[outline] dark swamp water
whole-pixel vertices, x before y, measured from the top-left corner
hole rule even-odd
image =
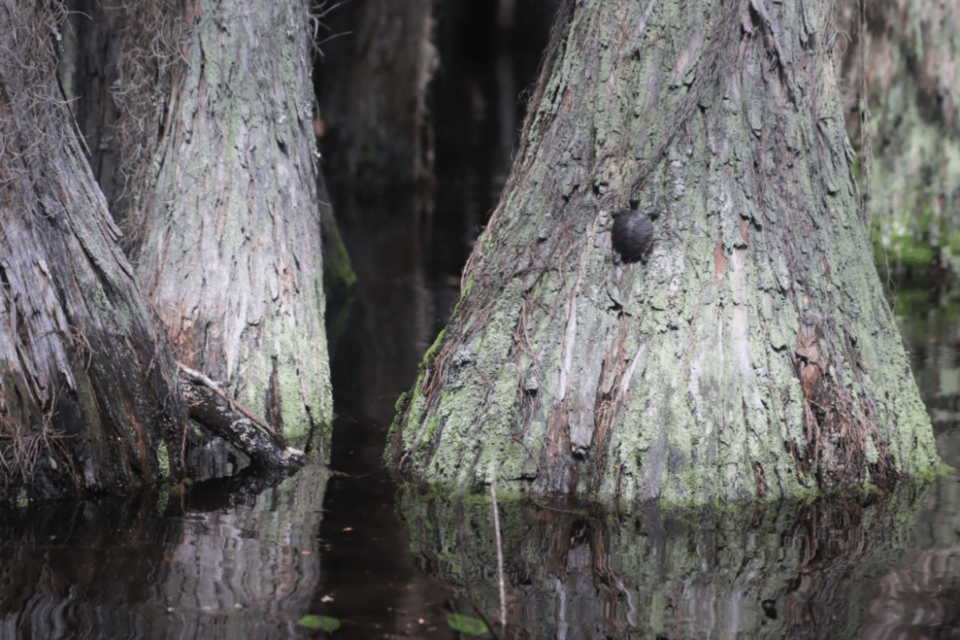
[[[349,304],[329,309],[336,416],[332,474],[312,467],[261,491],[254,482],[220,479],[119,500],[106,498],[67,504],[28,504],[0,510],[0,639],[133,638],[231,639],[290,638],[468,638],[499,617],[496,553],[490,501],[474,495],[459,501],[396,485],[379,463],[398,394],[410,389],[421,357],[442,326],[458,294],[459,274],[478,229],[497,201],[522,113],[512,100],[529,81],[543,45],[534,38],[525,48],[496,47],[480,58],[455,58],[437,78],[436,114],[438,185],[434,192],[345,190],[331,180],[332,198],[359,283]],[[628,516],[587,504],[501,504],[508,627],[499,637],[568,639],[793,638],[960,638],[960,486],[956,473],[925,487],[905,487],[888,497],[824,500],[813,504],[745,505],[722,512],[667,513],[652,505]],[[934,422],[940,454],[949,465],[960,469],[960,283],[920,275],[894,283],[892,296],[918,384]]]

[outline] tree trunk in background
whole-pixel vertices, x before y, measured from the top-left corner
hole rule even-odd
[[[523,131],[523,141],[502,199],[465,268],[463,293],[449,325],[429,352],[388,447],[388,458],[402,470],[433,483],[464,486],[500,481],[500,492],[565,492],[625,500],[659,498],[679,503],[809,494],[834,486],[884,483],[900,474],[929,472],[939,464],[930,427],[876,273],[857,200],[834,68],[831,4],[712,1],[689,6],[619,0],[589,0],[563,6]],[[633,194],[643,209],[659,210],[650,263],[613,264],[611,253],[611,213],[624,208]]]
[[[415,182],[433,179],[434,146],[428,108],[427,89],[439,64],[433,33],[433,14],[437,0],[366,0],[355,6],[333,7],[323,20],[329,24],[330,42],[321,44],[325,62],[322,67],[320,114],[325,135],[332,134],[331,148],[336,147],[332,171],[363,180],[378,182]]]
[[[72,0],[63,33],[64,52],[60,60],[60,79],[87,146],[91,166],[116,222],[123,226],[131,205],[142,197],[144,184],[149,184],[150,154],[146,151],[157,147],[158,127],[147,125],[163,119],[172,89],[173,71],[179,51],[176,45],[182,37],[180,23],[168,17],[180,13],[179,0],[128,0],[106,7],[98,0]],[[323,275],[326,297],[341,301],[348,296],[355,282],[349,258],[343,245],[320,169],[317,173],[323,243]]]
[[[99,0],[68,0],[68,10],[64,21],[58,75],[86,146],[93,173],[105,196],[114,219],[125,231],[131,210],[149,193],[154,172],[153,159],[163,128],[157,122],[165,122],[174,81],[180,62],[180,42],[185,21],[182,15],[185,0],[119,0],[114,3],[104,3]],[[127,245],[138,240],[136,233],[123,238]]]
[[[353,293],[357,279],[351,263],[351,259],[339,230],[339,226],[333,210],[332,201],[322,170],[318,167],[317,174],[318,198],[321,222],[324,288],[328,304],[327,313],[332,308],[349,313],[349,301]],[[337,336],[328,336],[328,341],[334,341]],[[328,321],[325,326],[330,330],[332,324]]]
[[[130,492],[179,468],[180,439],[186,416],[172,382],[174,374],[165,347],[156,341],[154,325],[137,288],[132,268],[116,243],[119,236],[80,147],[57,83],[49,28],[56,22],[45,4],[28,2],[0,4],[0,49],[9,53],[0,57],[0,269],[0,324],[0,469],[2,497],[58,497],[96,491]]]
[[[845,109],[851,141],[868,160],[860,166],[859,178],[867,193],[866,205],[879,245],[891,260],[919,269],[929,269],[932,260],[944,261],[960,274],[960,173],[960,0],[925,2],[918,0],[874,0],[838,5],[839,32],[850,34],[850,45],[842,47],[841,72],[849,98]]]
[[[176,81],[156,160],[155,186],[139,213],[139,272],[144,293],[158,311],[182,362],[216,380],[227,381],[233,396],[291,438],[310,437],[317,458],[327,459],[332,412],[327,345],[323,320],[324,304],[312,106],[311,54],[306,3],[247,0],[219,3],[202,0],[188,3],[185,12],[182,76]]]
[[[62,51],[58,61],[58,75],[64,94],[85,143],[91,170],[106,199],[110,213],[118,223],[118,214],[126,208],[119,205],[118,199],[125,190],[123,171],[124,164],[118,139],[117,121],[121,114],[115,99],[118,90],[122,91],[118,66],[123,50],[121,34],[125,32],[127,12],[115,8],[105,11],[99,0],[71,0],[69,12],[63,25]]]

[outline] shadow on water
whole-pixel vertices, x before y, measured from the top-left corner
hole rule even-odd
[[[336,637],[374,638],[427,636],[437,638],[455,637],[445,623],[446,587],[418,571],[409,552],[409,541],[394,509],[396,487],[379,462],[387,430],[393,418],[396,399],[410,385],[422,355],[445,319],[441,310],[449,308],[457,288],[443,277],[430,279],[422,265],[429,243],[421,229],[430,224],[429,199],[411,190],[384,191],[373,196],[340,193],[333,187],[334,202],[346,221],[341,229],[358,281],[345,333],[335,338],[332,365],[336,417],[332,450],[332,467],[349,475],[334,476],[327,494],[322,532],[322,580],[311,610],[342,621]]]

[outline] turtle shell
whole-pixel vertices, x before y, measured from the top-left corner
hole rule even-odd
[[[623,210],[613,214],[614,220],[612,232],[612,242],[614,250],[618,252],[622,260],[629,263],[639,261],[646,263],[652,250],[654,231],[652,220],[648,213],[636,210]]]

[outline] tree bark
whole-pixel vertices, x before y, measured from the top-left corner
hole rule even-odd
[[[71,0],[66,18],[62,26],[62,51],[58,61],[58,78],[85,145],[91,170],[104,195],[115,222],[120,223],[118,214],[125,209],[118,200],[126,188],[123,170],[130,162],[124,163],[118,138],[118,118],[122,115],[115,99],[122,75],[118,68],[123,49],[121,33],[130,34],[134,29],[125,29],[127,12],[114,8],[107,10],[96,0]]]
[[[499,492],[572,493],[626,501],[659,498],[681,504],[811,494],[830,487],[885,483],[901,474],[929,472],[939,464],[930,427],[877,276],[858,204],[834,67],[834,33],[829,3],[704,2],[685,8],[650,1],[588,0],[563,6],[523,130],[523,141],[502,198],[464,271],[462,297],[447,328],[430,349],[388,445],[387,458],[403,471],[435,483],[464,486],[498,481]],[[649,263],[613,264],[610,233],[613,214],[635,196],[642,211],[659,211]]]
[[[117,245],[120,233],[111,218],[82,151],[57,83],[50,28],[57,23],[45,4],[26,2],[0,4],[0,107],[0,326],[0,498],[48,498],[102,491],[128,492],[179,470],[179,443],[186,414],[176,391],[171,363],[163,344],[156,341],[154,324],[135,283],[133,269]]]
[[[137,216],[140,227],[139,272],[144,292],[163,321],[182,362],[216,380],[227,381],[232,395],[291,438],[302,440],[312,436],[313,455],[322,460],[328,457],[332,413],[327,346],[323,320],[324,304],[312,106],[311,55],[306,3],[241,0],[223,3],[201,0],[186,4],[182,75],[177,79],[159,143],[154,186]]]
[[[233,410],[212,391],[201,386],[183,384],[181,389],[191,417],[198,421],[214,434],[224,439],[246,455],[261,468],[272,469],[295,469],[301,467],[304,461],[302,452],[289,448],[275,435],[267,432],[250,418]]]
[[[145,197],[149,197],[155,172],[153,152],[157,149],[168,107],[173,86],[181,60],[180,45],[187,20],[183,14],[186,0],[121,0],[109,4],[94,0],[68,0],[58,39],[61,44],[58,76],[85,143],[91,169],[106,198],[115,222],[126,231],[134,230],[136,226],[127,219]],[[129,233],[122,239],[127,249],[139,239],[136,233]]]
[[[321,223],[324,289],[326,300],[330,307],[340,309],[349,308],[348,301],[355,288],[357,277],[351,264],[351,260],[340,232],[338,223],[333,210],[331,197],[322,170],[317,169],[317,186]],[[327,336],[330,341],[336,340],[336,336]],[[331,323],[327,322],[325,326],[330,327]]]

